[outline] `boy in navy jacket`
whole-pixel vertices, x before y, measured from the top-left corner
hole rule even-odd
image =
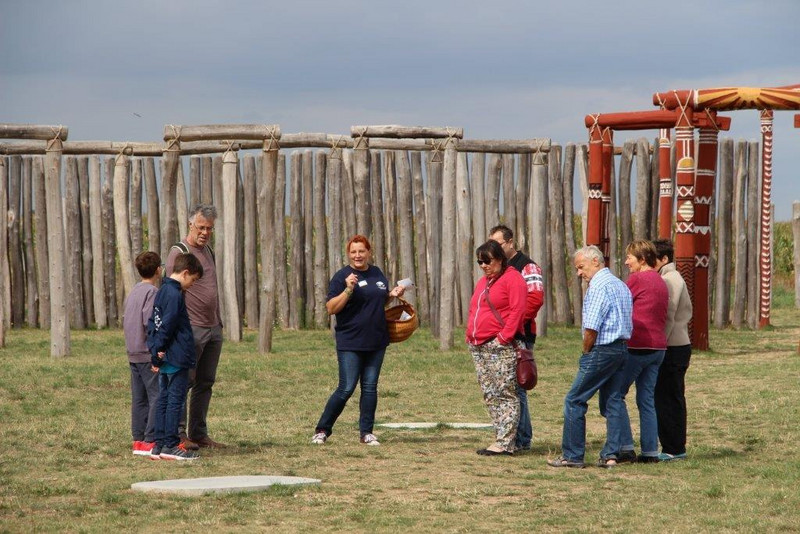
[[[159,373],[159,396],[156,410],[154,435],[155,443],[151,455],[151,459],[194,460],[198,455],[181,447],[178,430],[179,421],[188,389],[189,371],[196,366],[196,355],[192,330],[184,299],[183,292],[203,275],[203,266],[194,254],[181,254],[175,259],[172,274],[164,280],[155,298],[152,315],[147,325],[147,346],[151,355],[152,370]]]

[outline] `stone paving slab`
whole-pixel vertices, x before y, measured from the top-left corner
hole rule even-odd
[[[437,427],[440,423],[426,422],[400,422],[396,423],[382,423],[375,425],[384,428],[405,429],[427,429]],[[458,429],[473,429],[492,428],[492,424],[488,423],[459,423],[442,423],[443,426]]]
[[[160,493],[171,493],[190,496],[217,493],[249,492],[264,491],[274,485],[317,485],[321,483],[320,479],[286,476],[228,476],[226,477],[214,477],[187,479],[178,479],[142,482],[135,483],[130,486],[133,491]]]

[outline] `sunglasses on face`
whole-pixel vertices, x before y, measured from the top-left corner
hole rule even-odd
[[[494,260],[492,259],[478,259],[477,262],[478,265],[489,265]]]

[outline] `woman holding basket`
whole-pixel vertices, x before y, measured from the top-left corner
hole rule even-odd
[[[339,385],[330,397],[318,422],[312,440],[313,444],[324,444],[332,432],[332,428],[359,382],[361,387],[359,428],[361,443],[373,446],[381,444],[373,433],[373,428],[377,403],[377,384],[386,348],[390,342],[384,309],[386,303],[390,298],[403,296],[404,287],[398,285],[389,291],[389,282],[379,268],[371,264],[371,244],[364,235],[355,235],[347,242],[348,265],[339,270],[330,280],[326,307],[329,315],[336,315],[335,335],[339,373]]]
[[[514,444],[520,413],[520,406],[516,391],[516,364],[515,337],[523,332],[523,319],[526,306],[527,286],[521,274],[513,268],[508,268],[507,259],[500,244],[492,239],[476,249],[477,263],[486,275],[478,280],[470,304],[466,334],[466,340],[475,365],[478,380],[496,433],[495,442],[486,448],[477,450],[478,454],[488,456],[514,454]]]

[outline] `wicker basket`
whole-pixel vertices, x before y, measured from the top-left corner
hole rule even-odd
[[[385,313],[390,342],[395,343],[404,341],[410,337],[419,325],[418,314],[411,304],[405,300],[399,297],[395,297],[399,303],[385,309]],[[410,315],[410,319],[400,320],[400,316],[404,312]]]

